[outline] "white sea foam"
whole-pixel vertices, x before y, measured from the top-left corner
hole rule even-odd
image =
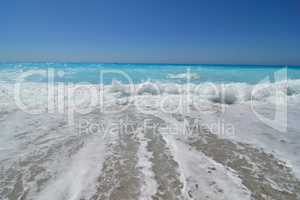
[[[180,73],[178,74],[168,74],[168,76],[167,77],[171,79],[177,79],[192,80],[196,80],[200,79],[200,76],[196,73]]]
[[[152,169],[152,164],[151,160],[153,156],[152,153],[147,150],[148,140],[149,139],[146,139],[144,135],[146,133],[139,131],[137,135],[140,143],[138,154],[138,162],[137,166],[140,170],[142,173],[142,181],[140,193],[141,193],[140,198],[141,200],[148,199],[152,199],[152,197],[156,194],[158,186],[157,182],[156,182],[154,173]]]
[[[185,195],[188,199],[200,199],[204,196],[208,199],[212,199],[216,200],[220,199],[231,199],[235,200],[246,199],[251,199],[251,192],[243,185],[241,180],[238,177],[233,171],[229,169],[209,158],[202,153],[189,148],[188,145],[168,135],[163,138],[165,138],[174,156],[176,161],[179,165],[179,169],[182,175],[182,180],[184,184],[183,190]],[[210,173],[206,172],[212,168],[217,169]]]
[[[172,83],[155,83],[147,82],[140,84],[132,85],[121,84],[120,82],[114,81],[112,85],[108,85],[104,86],[104,91],[102,91],[101,86],[93,85],[83,85],[84,89],[91,91],[93,89],[105,93],[100,94],[108,98],[113,97],[115,93],[120,93],[119,97],[139,95],[149,94],[154,95],[164,95],[168,94],[177,95],[190,95],[197,96],[202,99],[217,103],[232,104],[246,102],[251,100],[265,102],[274,100],[276,97],[276,92],[280,92],[286,94],[291,100],[295,101],[299,98],[300,92],[300,80],[290,80],[288,83],[284,82],[271,83],[265,84],[251,85],[240,83],[219,84],[205,83],[197,85],[195,84],[185,84],[181,85]],[[47,103],[48,99],[48,85],[41,83],[23,83],[20,88],[20,95],[22,102],[32,108],[47,109],[44,107]],[[9,109],[17,108],[14,97],[16,97],[14,84],[2,83],[0,86],[0,109],[2,113]],[[60,98],[68,98],[68,94],[67,91],[74,87],[75,89],[81,87],[77,85],[73,86],[65,85],[60,89],[64,91]],[[78,92],[74,94],[73,98],[82,99],[81,95],[87,95],[86,93],[82,94]],[[54,85],[54,90],[57,91],[60,86],[58,85]],[[54,93],[54,100],[58,96],[57,92]]]
[[[101,173],[102,165],[104,161],[105,155],[105,146],[102,137],[94,137],[89,139],[86,143],[84,147],[75,155],[64,171],[59,174],[58,177],[53,180],[41,193],[37,195],[37,199],[44,200],[50,200],[54,199],[61,200],[79,200],[83,198],[89,199],[96,191],[96,185],[97,179]]]
[[[150,82],[146,82],[136,86],[136,93],[140,95],[147,94],[157,95],[161,93],[161,90],[158,84],[155,84]]]

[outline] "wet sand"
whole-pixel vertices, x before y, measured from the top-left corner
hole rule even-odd
[[[187,137],[172,136],[177,143],[187,148],[196,157],[199,153],[199,164],[196,158],[193,163],[200,165],[199,173],[196,171],[194,179],[187,176],[185,171],[181,171],[184,163],[176,159],[176,152],[173,151],[161,130],[173,121],[181,122],[185,119],[191,123],[195,120],[192,116],[179,114],[171,114],[166,118],[155,115],[139,113],[133,105],[119,114],[104,114],[96,111],[84,116],[77,116],[77,120],[83,118],[96,121],[104,119],[109,124],[124,121],[131,126],[116,128],[103,138],[105,148],[105,158],[101,167],[97,164],[93,172],[97,174],[95,185],[96,189],[94,193],[88,197],[83,197],[79,199],[104,200],[108,199],[112,200],[147,199],[162,200],[185,199],[230,199],[230,191],[237,191],[246,196],[251,193],[249,199],[266,200],[272,199],[281,200],[296,200],[300,198],[300,182],[296,179],[291,170],[286,164],[277,159],[273,155],[265,153],[262,149],[257,149],[247,144],[234,142],[228,139],[220,138],[204,128],[193,130],[192,134]],[[44,189],[50,178],[38,179],[39,174],[46,170],[33,164],[34,162],[47,163],[46,160],[54,156],[51,151],[68,148],[68,156],[72,157],[80,151],[86,141],[91,135],[79,135],[71,137],[52,147],[43,155],[34,155],[37,157],[28,157],[16,164],[21,167],[29,165],[30,179],[39,183],[38,192]],[[31,187],[24,187],[24,171],[11,168],[1,174],[2,178],[13,181],[9,176],[18,177],[12,187],[6,187],[2,184],[1,196],[5,199],[13,200],[22,199],[31,199],[30,193]],[[53,131],[61,130],[63,125],[57,123],[56,127],[52,127]],[[234,186],[233,190],[224,187],[227,181]],[[222,174],[224,180],[220,181],[214,174]],[[205,158],[212,164],[201,163]],[[200,174],[204,179],[197,179]],[[205,194],[201,191],[209,190]],[[70,199],[66,196],[61,199]],[[40,137],[35,141],[41,141]]]
[[[179,167],[159,128],[167,125],[167,121],[154,115],[146,115],[139,113],[133,108],[129,111],[128,110],[120,117],[130,119],[132,124],[136,124],[135,130],[125,136],[120,136],[117,143],[110,144],[113,152],[110,158],[106,160],[104,166],[102,174],[98,181],[98,191],[93,199],[140,199],[141,195],[144,191],[140,190],[143,183],[143,177],[141,169],[137,168],[137,153],[140,142],[136,134],[143,134],[147,140],[147,150],[152,153],[151,159],[155,182],[157,183],[157,191],[150,199],[213,199],[208,196],[199,197],[194,195],[195,191],[200,184],[195,184],[195,187],[184,190],[184,184],[180,177],[181,176]],[[221,138],[213,134],[208,130],[204,128],[201,130],[194,130],[192,135],[186,138],[175,138],[190,148],[203,154],[226,167],[230,171],[234,171],[241,180],[243,185],[251,192],[251,199],[265,200],[272,199],[283,199],[294,200],[299,199],[300,189],[300,182],[294,176],[290,168],[287,167],[285,163],[275,158],[273,155],[265,153],[262,149],[257,149],[250,145],[241,143],[235,143],[229,140]],[[169,115],[179,122],[185,118],[192,122],[194,120],[191,116],[173,115]],[[140,129],[146,119],[147,121],[147,127],[153,127],[142,130]],[[214,173],[216,168],[212,167],[207,169],[208,174]],[[221,199],[227,199],[221,195],[223,188],[219,188],[218,194]]]

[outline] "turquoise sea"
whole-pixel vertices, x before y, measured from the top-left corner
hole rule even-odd
[[[146,81],[157,82],[165,82],[186,83],[188,77],[183,74],[191,74],[189,81],[193,83],[213,82],[214,83],[234,83],[239,82],[251,84],[254,84],[259,82],[266,78],[269,78],[271,82],[274,81],[274,73],[280,70],[287,70],[287,79],[300,79],[300,67],[296,66],[283,66],[253,65],[217,65],[211,64],[207,65],[203,64],[195,64],[191,65],[187,64],[121,64],[95,64],[91,63],[87,64],[83,63],[2,63],[0,66],[0,81],[5,82],[13,82],[18,75],[30,70],[46,70],[50,69],[54,70],[54,80],[57,82],[69,82],[76,83],[83,82],[93,84],[99,84],[102,76],[104,84],[111,84],[112,79],[116,79],[125,84],[129,82],[128,77],[124,77],[124,73],[129,76],[133,83],[141,83]],[[25,78],[27,81],[38,82],[46,82],[48,77],[44,77],[34,74]]]

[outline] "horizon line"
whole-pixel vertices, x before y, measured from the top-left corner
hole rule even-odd
[[[107,64],[134,65],[211,65],[230,66],[256,66],[285,67],[300,67],[300,64],[262,64],[254,63],[256,64],[230,63],[192,63],[186,63],[182,62],[178,63],[174,63],[170,62],[171,63],[163,62],[114,62],[110,62],[90,61],[0,61],[0,64],[36,64],[40,63],[57,64]]]

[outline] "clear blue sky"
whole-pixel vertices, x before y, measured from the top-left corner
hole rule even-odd
[[[62,61],[85,62],[119,62],[168,63],[213,63],[256,64],[300,64],[300,0],[294,0],[2,0],[0,8],[0,61]]]

